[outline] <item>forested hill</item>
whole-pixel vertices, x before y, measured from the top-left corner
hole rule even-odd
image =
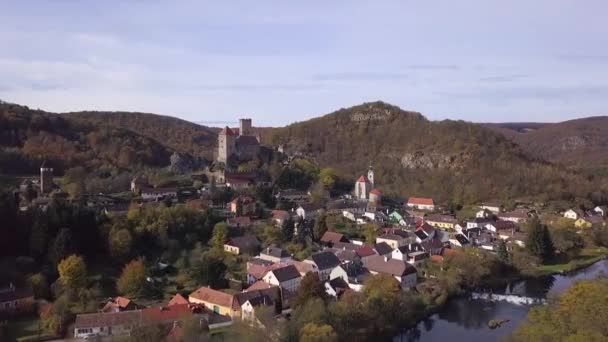
[[[209,159],[213,158],[215,146],[217,145],[217,135],[218,129],[203,126],[174,117],[143,113],[123,112],[112,112],[84,111],[61,114],[63,116],[76,121],[97,126],[106,125],[128,129],[139,134],[156,140],[176,151],[202,157]]]
[[[79,166],[91,170],[106,166],[119,169],[129,169],[139,166],[158,167],[168,165],[172,150],[154,139],[139,134],[128,129],[81,120],[74,120],[64,116],[13,104],[0,103],[0,173],[15,174],[23,173],[27,174],[36,173],[42,160],[48,160],[59,173],[68,168]]]
[[[592,169],[603,169],[608,170],[608,116],[593,117],[548,124],[487,124],[487,126],[501,133],[519,145],[528,153],[536,157],[553,162],[560,163],[568,167],[587,170]]]
[[[282,144],[289,150],[302,152],[317,159],[321,165],[333,167],[353,179],[367,170],[368,165],[372,163],[376,171],[377,184],[386,192],[404,195],[433,196],[441,200],[451,200],[462,204],[486,199],[503,199],[527,196],[554,198],[585,196],[595,189],[608,189],[606,182],[591,181],[562,167],[538,160],[524,151],[515,143],[496,132],[480,125],[459,121],[431,122],[419,113],[404,111],[397,107],[381,102],[374,102],[343,109],[321,117],[268,131],[263,138],[266,143],[277,146]]]

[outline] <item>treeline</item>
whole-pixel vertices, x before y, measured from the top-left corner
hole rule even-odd
[[[0,104],[0,129],[1,171],[8,173],[18,173],[24,170],[30,173],[38,172],[33,166],[41,160],[49,160],[59,172],[72,166],[84,166],[91,170],[106,165],[123,169],[130,169],[145,165],[158,167],[168,165],[171,151],[156,140],[143,136],[128,130],[107,125],[101,126],[69,119],[61,115],[53,114],[16,105]]]

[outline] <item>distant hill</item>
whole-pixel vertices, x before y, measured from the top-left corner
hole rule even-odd
[[[215,146],[217,145],[217,134],[219,129],[207,127],[173,117],[153,114],[126,112],[98,112],[85,111],[81,112],[65,113],[62,116],[82,123],[96,125],[108,125],[121,128],[125,128],[142,135],[156,140],[176,151],[196,156],[204,157],[208,159],[213,159]]]
[[[168,165],[172,149],[149,137],[139,134],[128,129],[92,121],[70,119],[70,117],[46,112],[12,104],[2,103],[0,107],[0,173],[16,174],[36,172],[41,162],[46,159],[60,172],[70,167],[81,166],[91,169],[106,165],[121,169],[128,169],[138,166],[158,167]]]
[[[370,162],[375,167],[377,183],[385,192],[406,195],[433,196],[441,200],[452,200],[463,203],[487,199],[502,199],[525,196],[554,198],[576,194],[585,194],[592,189],[589,181],[576,173],[540,160],[520,148],[516,143],[495,131],[478,124],[449,120],[438,122],[429,121],[419,113],[406,111],[383,102],[374,102],[339,110],[321,117],[265,132],[264,141],[275,146],[282,145],[289,150],[298,151],[317,159],[321,165],[333,167],[352,179],[366,171]]]
[[[601,168],[608,169],[608,117],[591,117],[558,123],[544,124],[484,124],[490,128],[499,132],[519,145],[525,151],[535,157],[549,161],[562,164],[568,167],[587,170]]]

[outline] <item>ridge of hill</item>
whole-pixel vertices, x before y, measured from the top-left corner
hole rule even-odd
[[[483,124],[487,127],[499,132],[520,146],[524,151],[537,158],[561,164],[570,168],[586,170],[599,169],[608,169],[608,116],[596,116],[566,121],[558,123],[536,124]]]
[[[275,146],[283,145],[284,149],[300,152],[316,159],[320,165],[332,167],[352,179],[364,173],[370,163],[374,166],[379,186],[386,192],[400,195],[433,196],[440,200],[467,203],[490,199],[505,199],[528,196],[547,198],[557,198],[583,196],[592,191],[591,182],[577,173],[547,162],[528,154],[515,143],[504,136],[482,125],[460,121],[429,121],[420,113],[407,111],[383,102],[373,102],[339,110],[323,116],[272,130],[264,134],[264,142]]]

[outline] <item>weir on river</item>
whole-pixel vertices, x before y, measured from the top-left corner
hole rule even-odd
[[[519,305],[537,305],[546,303],[546,299],[542,298],[538,298],[521,296],[508,294],[479,293],[473,292],[471,295],[471,299],[477,300],[498,301],[504,301],[512,304]]]

